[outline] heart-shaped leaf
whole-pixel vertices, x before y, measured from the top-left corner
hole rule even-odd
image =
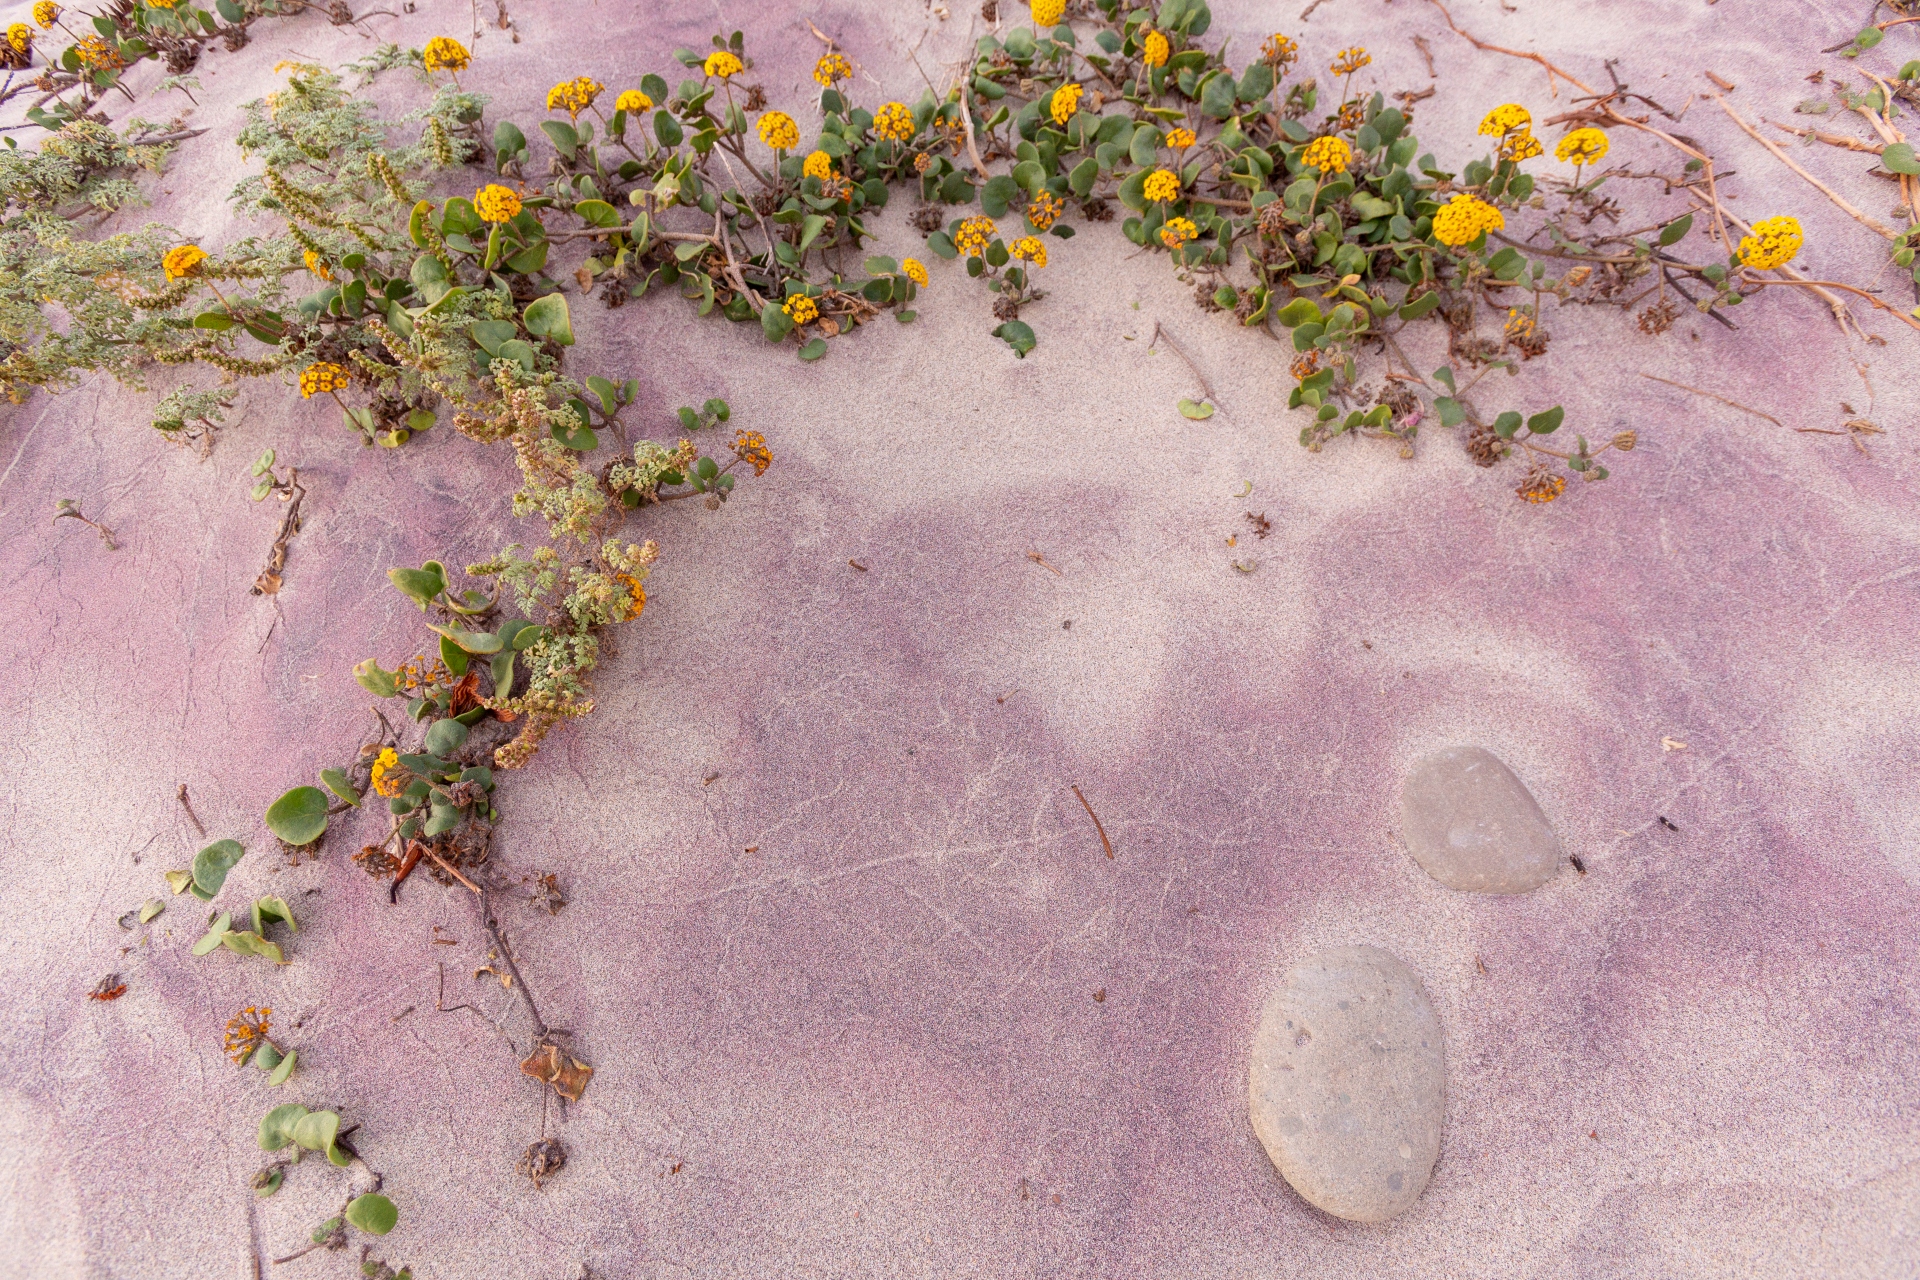
[[[265,1151],[278,1151],[295,1141],[294,1132],[297,1125],[309,1115],[308,1109],[303,1104],[289,1103],[273,1108],[261,1120],[258,1132],[258,1146]]]
[[[228,873],[244,854],[244,849],[236,840],[222,840],[201,849],[194,859],[192,878],[193,886],[209,899],[220,890]]]
[[[427,752],[437,757],[446,758],[459,749],[469,736],[467,727],[452,719],[442,719],[435,722],[425,734],[424,747]]]
[[[1215,411],[1215,407],[1208,403],[1182,398],[1177,405],[1178,410],[1182,416],[1192,420],[1205,420],[1211,417]]]
[[[359,806],[362,795],[353,788],[345,771],[330,768],[320,771],[320,778],[324,786],[338,798],[355,807]]]
[[[305,846],[318,839],[327,829],[329,802],[326,793],[313,786],[300,786],[287,791],[269,807],[263,820],[272,832],[288,845]]]
[[[572,345],[574,341],[566,299],[563,294],[553,293],[537,299],[527,305],[523,313],[523,319],[528,331],[538,337],[546,338],[562,346]]]
[[[358,1197],[349,1203],[345,1211],[346,1220],[361,1231],[376,1235],[384,1235],[391,1231],[397,1222],[397,1209],[389,1198],[377,1193],[369,1193]]]

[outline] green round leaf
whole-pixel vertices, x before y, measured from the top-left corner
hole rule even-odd
[[[244,854],[244,849],[236,840],[221,840],[202,849],[195,857],[193,867],[193,887],[209,899],[220,890],[228,873]]]
[[[289,1050],[274,1068],[271,1073],[268,1080],[269,1086],[277,1087],[285,1083],[292,1073],[296,1064],[297,1056],[297,1050]]]
[[[337,797],[355,807],[360,806],[361,794],[354,790],[345,772],[338,769],[324,769],[319,773],[322,784]]]
[[[274,1151],[282,1149],[294,1141],[294,1129],[308,1114],[308,1110],[303,1104],[289,1103],[270,1110],[261,1120],[258,1132],[258,1144],[261,1150]]]
[[[377,1193],[371,1193],[354,1198],[345,1211],[346,1220],[361,1231],[376,1235],[384,1235],[391,1231],[397,1222],[397,1209],[389,1198]]]
[[[425,751],[437,757],[447,758],[464,743],[469,735],[467,727],[452,719],[442,719],[437,721],[428,729],[424,742]]]
[[[273,833],[289,845],[304,846],[318,839],[326,831],[328,802],[326,794],[316,787],[303,786],[290,789],[271,805],[265,815],[265,823]]]

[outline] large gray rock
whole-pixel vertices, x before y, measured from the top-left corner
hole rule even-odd
[[[1439,883],[1457,890],[1507,894],[1527,892],[1555,875],[1561,859],[1561,844],[1532,795],[1507,766],[1485,748],[1461,745],[1422,758],[1407,775],[1402,791],[1401,832],[1411,856]]]
[[[1445,1075],[1441,1024],[1416,975],[1389,952],[1367,945],[1325,949],[1295,966],[1266,1005],[1254,1043],[1250,1067],[1250,1117],[1254,1129],[1278,1170],[1302,1197],[1332,1215],[1360,1222],[1381,1222],[1407,1209],[1425,1188],[1438,1155],[1444,1108]]]

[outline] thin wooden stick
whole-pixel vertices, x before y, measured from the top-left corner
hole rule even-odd
[[[1179,344],[1175,338],[1156,320],[1154,333],[1149,345],[1150,350],[1163,335],[1170,346],[1187,365],[1199,381],[1207,399],[1219,403],[1218,399],[1200,368]]]
[[[429,848],[423,847],[423,851],[435,862],[464,885],[477,894],[482,892],[480,888],[467,878],[457,869]]]
[[[1711,100],[1718,104],[1728,117],[1746,133],[1857,221],[1891,240],[1901,239],[1900,234],[1860,210],[1801,166],[1776,144],[1762,135],[1750,125],[1719,95],[1712,95]]]
[[[1778,426],[1785,426],[1781,421],[1771,415],[1710,392],[1649,373],[1642,372],[1642,377],[1681,389],[1697,395],[1712,399],[1773,423]]]
[[[1100,837],[1106,856],[1110,860],[1114,858],[1113,848],[1104,827],[1077,785],[1071,785],[1071,789],[1085,809],[1093,822]]]

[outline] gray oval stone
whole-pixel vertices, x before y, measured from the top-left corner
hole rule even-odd
[[[1555,876],[1562,853],[1556,834],[1529,791],[1505,764],[1481,746],[1458,746],[1439,751],[1418,761],[1405,779],[1401,800],[1401,832],[1411,856],[1439,883],[1456,890],[1506,894],[1527,892]]]
[[[1417,976],[1389,952],[1367,945],[1325,949],[1293,967],[1266,1005],[1254,1043],[1250,1067],[1250,1115],[1253,1128],[1278,1170],[1301,1196],[1329,1214],[1358,1222],[1383,1222],[1409,1207],[1425,1188],[1439,1153],[1445,1082],[1442,1028]]]

